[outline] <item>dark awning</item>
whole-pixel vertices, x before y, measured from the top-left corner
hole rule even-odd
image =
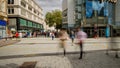
[[[7,21],[1,20],[0,21],[0,25],[2,26],[6,26],[7,23],[5,22]]]

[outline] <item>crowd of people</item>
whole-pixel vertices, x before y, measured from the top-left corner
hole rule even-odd
[[[76,38],[78,40],[78,44],[80,48],[80,55],[79,59],[82,59],[83,51],[83,41],[87,38],[87,34],[84,32],[79,28],[78,28],[75,30],[68,31],[64,28],[60,29],[60,31],[48,31],[42,32],[44,31],[38,32],[39,31],[29,32],[19,32],[15,31],[13,32],[9,32],[9,37],[14,38],[22,38],[35,37],[42,36],[47,37],[51,37],[51,40],[54,40],[54,38],[59,38],[60,40],[60,47],[63,48],[64,56],[66,55],[66,47],[65,49],[66,45],[66,40],[71,39],[72,45],[74,44],[74,39]]]

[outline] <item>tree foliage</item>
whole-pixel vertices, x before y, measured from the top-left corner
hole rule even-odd
[[[57,28],[55,29],[60,29],[62,26],[62,12],[59,10],[55,10],[51,12],[48,12],[45,17],[46,24],[48,24],[51,28],[51,26],[55,26]]]

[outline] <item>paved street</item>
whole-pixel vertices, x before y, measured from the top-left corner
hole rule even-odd
[[[85,54],[83,59],[82,60],[78,60],[79,54],[78,55],[79,49],[78,47],[75,43],[73,47],[70,39],[66,42],[67,44],[66,48],[68,55],[64,57],[62,54],[62,50],[63,49],[59,48],[59,39],[51,40],[51,38],[28,38],[30,39],[24,38],[26,39],[21,39],[21,41],[15,44],[7,46],[1,47],[0,48],[0,68],[17,68],[25,62],[32,61],[37,61],[37,63],[36,68],[119,68],[120,66],[120,58],[115,58],[115,53],[114,51],[110,51],[110,54],[108,55],[105,54],[106,51],[105,51],[108,47],[110,39],[103,38],[95,39],[87,39],[84,43],[84,48]],[[117,41],[112,42],[112,44],[117,45],[119,45],[119,38],[117,38]],[[120,57],[120,53],[119,51],[119,55]]]
[[[0,48],[0,56],[4,56],[19,55],[23,55],[36,54],[40,54],[51,53],[55,53],[62,52],[62,49],[59,48],[59,41],[58,39],[52,40],[50,39],[52,38],[28,38],[30,39],[24,38],[26,39],[21,39],[21,40],[20,42],[13,45],[11,45],[3,47]],[[115,45],[115,43],[111,43],[111,44],[107,41],[110,39],[101,38],[103,39],[87,39],[84,44],[84,51],[88,51],[99,50],[104,50],[108,48],[108,45],[114,44]],[[75,44],[72,46],[71,40],[66,41],[67,44],[66,49],[67,52],[77,52],[79,51],[79,47]],[[119,41],[119,40],[115,42],[118,42],[116,45],[120,44],[119,43]]]
[[[97,52],[93,52],[87,53],[85,54],[83,59],[82,60],[78,60],[79,54],[68,54],[67,56],[63,57],[63,55],[46,56],[38,56],[30,57],[18,58],[6,59],[0,60],[0,66],[1,64],[0,68],[18,68],[18,66],[22,65],[23,62],[33,61],[37,61],[36,67],[34,68],[119,68],[120,66],[120,58],[116,59],[118,58],[114,58],[114,53],[112,53],[108,56],[106,55],[104,51],[101,51]],[[120,53],[119,54],[120,56]]]
[[[9,39],[5,40],[6,39],[0,39],[0,47],[1,47],[12,44],[19,42],[21,40],[11,39],[13,40]]]

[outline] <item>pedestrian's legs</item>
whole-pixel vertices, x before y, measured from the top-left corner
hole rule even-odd
[[[83,53],[83,45],[81,41],[80,46],[80,55],[79,59],[82,59]]]
[[[64,46],[63,51],[64,49],[64,57],[66,55],[66,51]]]
[[[71,38],[72,42],[72,46],[73,46],[74,38]]]
[[[74,38],[72,38],[72,44],[74,42]]]
[[[52,39],[53,41],[53,37],[52,35]]]
[[[118,58],[119,58],[118,53],[118,51],[116,51],[116,53],[115,57]]]
[[[66,40],[62,41],[63,50],[64,54],[65,57],[66,53],[65,46],[65,41]]]

